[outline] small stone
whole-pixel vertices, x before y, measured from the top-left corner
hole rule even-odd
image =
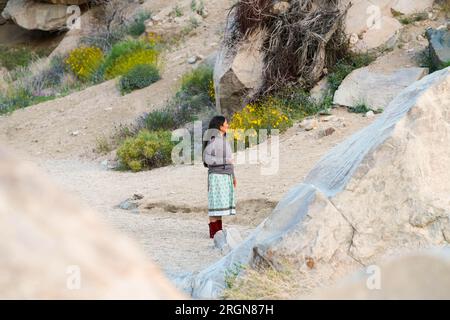
[[[214,243],[215,247],[219,249],[220,250],[225,247],[226,243],[226,238],[225,231],[223,230],[219,230],[219,231],[215,233],[214,238]]]
[[[198,58],[197,56],[193,56],[191,57],[186,61],[190,64],[195,64],[197,62]]]
[[[320,115],[325,115],[327,116],[332,115],[331,112],[331,110],[329,109],[324,109],[320,111],[319,114]]]
[[[138,204],[136,202],[132,202],[131,199],[127,199],[119,204],[118,207],[123,210],[133,210],[138,208]]]
[[[132,196],[132,200],[141,200],[145,197],[141,194],[135,194]]]
[[[349,40],[350,44],[353,45],[357,44],[357,43],[359,40],[359,38],[357,34],[356,33],[352,33]]]
[[[162,18],[156,15],[154,16],[152,16],[151,19],[152,21],[157,22],[161,21],[162,19]]]
[[[337,130],[332,127],[329,127],[329,128],[322,130],[319,132],[319,138],[320,138],[332,135],[332,134]]]
[[[74,131],[70,134],[73,136],[78,136],[80,132],[78,131]]]
[[[305,261],[307,266],[309,269],[313,269],[315,264],[313,258],[309,257],[306,257]]]
[[[365,117],[366,117],[370,118],[374,116],[374,112],[371,110],[365,113]]]

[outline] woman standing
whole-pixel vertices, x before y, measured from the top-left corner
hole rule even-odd
[[[232,156],[232,150],[227,139],[228,124],[227,119],[223,116],[216,116],[211,119],[205,136],[203,157],[204,166],[208,168],[208,210],[210,238],[214,238],[215,233],[222,229],[222,216],[236,215],[235,200],[235,195],[236,179],[234,173],[234,168]]]

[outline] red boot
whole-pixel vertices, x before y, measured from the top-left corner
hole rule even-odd
[[[218,220],[216,221],[218,225],[218,230],[217,231],[223,230],[222,229],[222,220]]]
[[[211,222],[209,224],[210,238],[213,239],[215,234],[219,231],[222,230],[222,221],[220,220],[215,220],[217,221]]]

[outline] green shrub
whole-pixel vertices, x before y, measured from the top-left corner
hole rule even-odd
[[[405,25],[407,25],[416,22],[426,20],[428,19],[428,13],[426,12],[420,12],[422,13],[417,13],[410,15],[401,15],[398,17],[400,22]]]
[[[0,94],[0,114],[3,114],[11,112],[17,109],[24,108],[28,106],[44,102],[55,98],[55,96],[35,96],[28,90],[24,88],[17,88],[19,89],[14,89],[9,92],[5,94]]]
[[[215,102],[213,96],[211,96],[211,83],[213,80],[213,72],[212,68],[206,66],[204,67],[199,67],[183,75],[181,82],[180,88],[172,100],[168,104],[167,108],[172,115],[177,126],[181,126],[185,124],[199,119],[200,114],[204,114],[209,115],[214,108],[215,110]]]
[[[122,94],[128,93],[134,90],[144,88],[159,80],[160,79],[159,70],[155,66],[151,65],[144,64],[140,64],[135,66],[126,73],[120,80],[119,84]]]
[[[283,111],[288,115],[289,119],[294,120],[301,120],[306,117],[313,115],[319,112],[323,107],[311,98],[308,92],[307,92],[301,88],[292,88],[290,89],[286,89],[274,95],[274,99],[278,100],[278,104]],[[324,104],[328,103],[326,98],[323,103]]]
[[[366,113],[371,110],[365,103],[360,103],[353,107],[348,107],[348,111],[354,113]]]
[[[144,22],[152,16],[149,12],[139,12],[136,16],[127,26],[127,33],[132,36],[137,37],[141,35],[145,32],[145,26]]]
[[[352,54],[347,57],[337,62],[335,66],[331,70],[331,72],[328,77],[330,88],[331,94],[333,95],[340,85],[345,78],[353,71],[360,68],[364,67],[368,65],[376,59],[370,54]]]
[[[24,47],[9,47],[0,45],[0,67],[4,67],[10,71],[18,67],[26,67],[34,60],[40,57],[48,55],[48,52],[42,50],[38,51],[33,51],[28,48]]]
[[[158,111],[153,111],[146,115],[144,119],[146,128],[151,131],[166,130],[172,130],[176,129],[176,124],[172,114],[167,110],[156,110]]]
[[[206,66],[202,66],[195,69],[188,73],[184,74],[181,80],[181,91],[182,91],[191,95],[195,95],[205,93],[209,93],[210,86],[210,82],[212,81],[213,76],[213,72],[212,68]]]
[[[145,169],[150,169],[168,165],[172,163],[171,156],[172,149],[175,144],[171,140],[171,131],[163,131],[151,132],[145,129],[140,131],[135,138],[129,138],[125,140],[118,150],[117,154],[123,166],[136,172]]]
[[[101,136],[96,139],[96,147],[94,151],[100,154],[106,154],[112,151],[112,146],[111,144],[105,136]]]
[[[144,41],[136,40],[125,40],[114,45],[111,50],[104,63],[103,68],[105,71],[105,79],[111,79],[125,74],[130,70],[137,65],[142,64],[147,64],[157,66],[160,53],[160,51],[156,46]]]
[[[229,128],[233,130],[233,138],[238,141],[243,142],[247,148],[251,145],[250,138],[258,138],[257,142],[262,142],[259,134],[261,129],[267,130],[267,134],[270,135],[272,129],[277,129],[282,133],[292,126],[292,121],[283,111],[280,104],[280,100],[275,99],[272,97],[268,97],[267,99],[246,105],[243,110],[234,113],[231,119]],[[250,132],[245,132],[252,129],[256,131]]]
[[[183,16],[183,12],[181,8],[180,8],[178,4],[177,4],[169,14],[169,16],[174,17],[179,17]]]

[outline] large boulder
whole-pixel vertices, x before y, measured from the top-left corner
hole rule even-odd
[[[236,26],[234,22],[234,10],[229,16],[227,24],[228,28],[225,32],[225,37],[217,57],[214,70],[214,81],[216,100],[216,106],[219,112],[227,116],[241,110],[243,102],[241,98],[245,96],[250,97],[254,92],[258,91],[263,84],[263,75],[264,57],[261,50],[265,33],[262,31],[256,31],[244,40],[236,44],[233,39],[236,35]]]
[[[357,268],[375,263],[387,255],[393,256],[425,248],[450,246],[450,205],[448,201],[450,186],[450,67],[432,74],[409,86],[390,103],[383,114],[369,126],[355,134],[334,148],[312,169],[303,182],[292,188],[278,204],[270,216],[250,234],[244,242],[215,264],[197,274],[177,278],[177,285],[195,297],[204,298],[218,297],[224,288],[226,271],[237,265],[268,265],[282,270],[286,262],[298,269],[304,278],[291,280],[320,284],[336,281],[336,276],[347,274]]]
[[[36,30],[53,31],[67,28],[67,22],[73,13],[68,8],[70,6],[62,4],[53,4],[38,2],[31,0],[9,0],[2,14],[5,19],[11,20],[18,25],[29,30]]]
[[[442,29],[438,30],[430,28],[425,31],[429,42],[429,52],[433,62],[434,68],[439,69],[446,66],[450,65],[450,31],[447,29]]]
[[[145,257],[136,244],[104,225],[98,214],[80,205],[73,199],[66,195],[35,167],[12,157],[0,148],[0,254],[1,258],[0,299],[175,299],[184,298],[165,278],[161,271]]]
[[[344,80],[335,93],[333,103],[344,106],[354,107],[362,103],[375,110],[380,108],[383,109],[402,91],[407,87],[416,81],[421,79],[428,73],[428,69],[424,68],[404,68],[393,71],[386,71],[373,69],[369,66],[354,71],[348,76]]]
[[[399,33],[402,27],[401,23],[396,19],[392,17],[391,8],[392,0],[358,0],[351,1],[352,5],[347,14],[345,27],[347,35],[351,37],[351,49],[358,52],[363,51],[372,50],[380,48],[390,48],[394,46],[399,36]],[[348,0],[344,0],[344,4],[351,2]]]

